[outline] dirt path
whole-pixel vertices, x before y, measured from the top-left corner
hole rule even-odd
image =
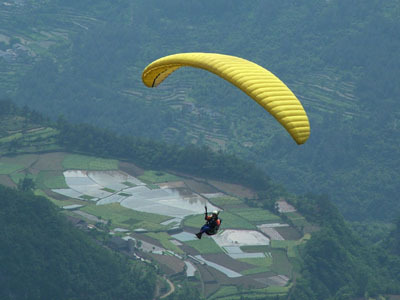
[[[166,293],[164,295],[160,296],[160,299],[166,298],[167,297],[173,293],[174,293],[175,289],[175,286],[174,285],[168,278],[164,277],[165,281],[166,280],[170,287],[170,290]]]

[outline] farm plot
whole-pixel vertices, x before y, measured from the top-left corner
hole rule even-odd
[[[24,154],[26,155],[9,156],[5,156],[1,157],[0,162],[0,163],[4,163],[7,165],[22,165],[24,169],[25,168],[28,168],[36,162],[39,156],[34,154]]]
[[[204,210],[204,205],[207,204],[211,210],[218,209],[210,204],[203,198],[197,195],[183,195],[174,189],[160,189],[152,190],[143,186],[123,190],[123,191],[132,195],[121,202],[122,206],[136,210],[146,212],[160,214],[182,219],[187,216],[191,215],[202,214]],[[197,225],[194,227],[198,227],[198,223]]]
[[[266,295],[274,296],[283,295],[289,291],[289,287],[277,286],[270,286],[266,288],[258,289],[252,289],[248,290],[238,289],[238,287],[233,285],[226,285],[228,286],[223,286],[209,298],[212,300],[238,300],[242,299],[255,300],[260,300],[265,299]]]
[[[259,227],[260,230],[272,240],[284,240],[284,239],[275,228],[269,227]]]
[[[118,161],[113,159],[104,159],[96,157],[74,154],[69,154],[65,156],[62,165],[65,170],[71,169],[92,170],[118,170]]]
[[[286,240],[297,240],[301,238],[301,235],[295,228],[291,227],[275,227],[274,229]]]
[[[0,184],[3,185],[10,187],[15,187],[16,185],[11,179],[9,176],[5,175],[0,175]]]
[[[112,190],[119,191],[130,187],[141,186],[146,184],[136,178],[125,173],[121,171],[90,171],[86,174],[91,180],[104,187]]]
[[[118,191],[129,188],[129,186],[143,185],[143,183],[131,176],[122,172],[114,171],[92,171],[68,170],[63,173],[67,187],[70,187],[70,192],[66,189],[60,190],[54,189],[54,191],[69,197],[78,198],[85,198],[91,200],[97,200],[106,198],[112,196],[117,196],[114,194]],[[122,200],[127,197],[120,197],[117,199],[108,199],[102,202],[106,203],[117,202],[123,201]],[[125,194],[125,196],[129,196],[131,194]]]
[[[253,265],[254,267],[250,269],[240,272],[244,275],[249,275],[253,274],[262,273],[269,271],[270,271],[270,267],[272,266],[272,256],[267,256],[256,258],[245,258],[239,259],[240,261]]]
[[[306,227],[310,227],[311,226],[302,215],[297,212],[290,212],[285,214],[288,217],[295,227],[302,229]]]
[[[271,249],[271,253],[273,261],[271,268],[271,271],[275,272],[276,274],[283,275],[290,277],[291,277],[292,269],[292,265],[289,261],[285,250],[281,249]]]
[[[195,249],[201,254],[223,253],[223,250],[216,244],[214,240],[205,236],[200,240],[192,240],[184,241],[184,243],[191,247]]]
[[[181,260],[173,256],[150,253],[149,256],[151,257],[159,263],[163,272],[170,276],[178,273],[182,273],[184,270],[185,264],[186,263]]]
[[[68,188],[64,189],[52,189],[52,192],[59,194],[68,198],[79,199],[84,200],[88,200],[86,199],[85,199],[84,194],[81,193],[72,189]]]
[[[177,234],[172,235],[172,237],[182,242],[197,240],[197,237],[192,233],[183,231]]]
[[[240,198],[249,198],[251,199],[255,197],[255,193],[251,190],[240,185],[221,182],[212,180],[209,180],[210,184],[213,186],[229,195],[233,195]]]
[[[201,194],[205,197],[210,199],[213,204],[220,207],[225,208],[232,206],[242,205],[243,203],[239,198],[228,196],[221,193],[217,193],[215,194]]]
[[[227,229],[229,230],[225,230],[219,234],[211,236],[220,247],[239,246],[237,247],[246,246],[265,245],[269,245],[270,242],[268,238],[259,232],[252,230],[233,230]]]
[[[124,200],[129,196],[131,196],[130,194],[124,193],[121,193],[117,194],[113,194],[107,197],[103,198],[96,202],[97,205],[104,205],[114,203],[120,203]]]
[[[132,176],[137,177],[143,174],[144,172],[144,170],[138,167],[134,164],[132,163],[119,161],[119,169],[124,172]]]
[[[149,230],[164,230],[169,227],[159,225],[170,218],[165,216],[160,215],[141,212],[125,208],[116,203],[106,205],[89,205],[85,207],[81,208],[81,210],[106,220],[111,220],[111,224],[116,227],[126,228],[132,230],[140,228],[145,228]]]
[[[54,198],[46,192],[48,192],[49,191],[44,192],[43,190],[37,189],[34,192],[35,195],[41,196],[45,197],[51,201],[52,203],[61,208],[65,206],[72,205],[78,205],[83,206],[81,201],[75,200],[59,200]]]
[[[299,244],[299,241],[285,240],[272,240],[271,243],[271,247],[273,248],[282,249],[286,250],[288,258],[289,257],[296,257],[297,255],[297,251],[295,247]]]
[[[255,266],[240,271],[244,275],[249,275],[259,273],[268,272],[272,263],[272,258],[270,254],[261,252],[267,250],[266,248],[269,244],[269,239],[259,232],[250,230],[226,230],[219,234],[212,237],[220,247],[225,249],[227,256],[231,257],[231,259],[236,259],[240,261]],[[242,250],[246,247],[263,247],[257,252],[245,252]]]
[[[246,219],[255,224],[258,224],[268,222],[277,222],[281,221],[280,217],[266,210],[265,210],[258,208],[245,208],[241,209],[236,209],[232,210],[232,212]]]
[[[202,194],[204,193],[208,194],[212,193],[216,193],[219,191],[207,183],[200,182],[192,179],[189,179],[185,178],[184,181],[186,186],[196,193]]]
[[[53,188],[54,192],[73,198],[96,201],[98,205],[114,203],[120,203],[123,207],[142,212],[169,216],[181,219],[178,222],[189,215],[202,214],[205,203],[212,211],[218,208],[208,203],[208,201],[200,196],[193,193],[187,189],[173,188],[152,189],[147,186],[140,180],[121,171],[94,171],[68,170],[63,172],[65,179],[65,183],[70,188],[66,188],[62,184],[61,180],[54,178],[54,183],[48,178],[47,186],[58,185],[59,189]]]
[[[111,195],[112,193],[105,191],[103,186],[99,185],[90,178],[88,176],[86,171],[82,171],[76,170],[78,171],[65,171],[64,173],[66,184],[73,190],[79,192],[84,195],[90,196],[95,199],[92,200],[97,200]]]
[[[170,250],[176,253],[180,254],[184,254],[184,253],[178,246],[171,242],[171,236],[170,236],[165,232],[160,232],[156,233],[152,232],[151,233],[147,233],[145,234],[152,238],[158,240],[165,249]]]
[[[236,295],[238,294],[238,290],[236,286],[231,285],[229,286],[223,286],[215,293],[209,298],[212,299],[219,299],[224,298],[231,295]]]
[[[229,268],[237,272],[241,273],[246,270],[250,269],[254,267],[253,265],[245,261],[241,260],[237,260],[230,257],[224,254],[220,253],[216,254],[208,254],[202,255],[202,257],[208,260]]]
[[[234,259],[253,258],[264,258],[265,256],[265,254],[261,252],[244,252],[240,247],[226,246],[228,247],[223,247],[224,249],[230,257]]]
[[[23,135],[21,135],[23,134],[19,132],[5,137],[0,138],[0,144],[5,144],[15,140],[21,139]]]
[[[26,156],[8,157],[2,157],[0,160],[0,174],[3,175],[9,175],[17,171],[25,169],[35,162],[36,158],[36,156],[32,155],[24,155]],[[21,157],[21,160],[17,159]]]
[[[3,175],[8,175],[13,173],[24,168],[24,166],[20,164],[13,164],[2,162],[0,160],[0,174]]]
[[[36,183],[36,187],[42,189],[64,189],[68,188],[68,186],[66,182],[62,172],[60,171],[40,171],[36,178],[35,183]]]
[[[62,163],[66,155],[66,153],[60,152],[56,152],[52,153],[40,154],[37,160],[32,167],[33,168],[38,170],[51,171],[59,170],[63,170],[63,168]]]
[[[31,179],[34,181],[36,180],[36,176],[35,175],[30,173],[25,170],[21,170],[16,172],[15,172],[10,175],[9,176],[13,182],[17,185],[19,182],[19,181],[24,179],[25,178]]]
[[[3,148],[3,152],[8,153],[10,147],[15,150],[12,152],[28,152],[41,151],[55,149],[59,150],[61,148],[55,144],[55,135],[57,134],[57,130],[50,128],[41,127],[39,128],[34,128],[26,130],[18,130],[7,136],[0,138],[0,147]],[[13,142],[18,144],[17,148],[12,144]]]
[[[200,255],[196,255],[195,258],[201,261],[207,265],[225,274],[227,277],[232,278],[240,277],[243,276],[239,273],[231,269],[218,264],[211,261],[207,260]]]
[[[138,178],[144,182],[149,183],[155,183],[168,182],[179,181],[183,179],[179,177],[165,172],[158,171],[154,171],[148,170],[150,171],[146,171],[141,175]]]

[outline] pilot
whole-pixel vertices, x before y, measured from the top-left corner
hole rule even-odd
[[[208,215],[207,211],[207,207],[206,209],[205,216],[206,224],[205,224],[201,227],[200,232],[196,234],[197,238],[201,239],[203,233],[205,233],[208,235],[213,235],[217,233],[221,224],[222,220],[218,218],[219,212],[217,211],[213,211],[211,215]]]

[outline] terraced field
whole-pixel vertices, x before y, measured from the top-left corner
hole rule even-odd
[[[307,75],[302,80],[298,80],[291,84],[290,85],[309,111],[314,112],[322,111],[331,113],[336,112],[341,112],[350,118],[355,117],[360,117],[361,113],[360,108],[360,103],[354,94],[355,85],[350,82],[343,81],[335,74],[331,70],[327,70],[323,73]]]
[[[101,23],[99,19],[85,11],[80,11],[68,6],[49,9],[52,4],[44,1],[38,1],[20,4],[10,1],[0,3],[0,40],[8,45],[8,49],[14,56],[11,60],[0,57],[0,96],[5,97],[13,97],[20,79],[29,69],[37,59],[43,56],[52,55],[50,48],[56,45],[61,45],[70,42],[71,35]],[[10,42],[13,39],[18,39],[17,43],[22,45],[27,48],[24,53],[16,52]],[[34,22],[29,18],[33,10],[36,14],[35,21],[41,18],[41,22]]]
[[[148,90],[139,82],[133,82],[129,95],[133,99],[140,99],[144,98],[149,101],[157,102],[161,101],[171,107],[182,112],[181,117],[174,122],[170,128],[166,128],[163,134],[165,140],[176,142],[178,137],[184,135],[191,143],[205,144],[216,150],[225,150],[233,147],[237,150],[244,152],[260,141],[265,145],[267,136],[273,136],[279,127],[266,117],[266,121],[257,119],[256,123],[252,115],[249,119],[241,110],[233,110],[225,111],[218,107],[210,106],[190,97],[191,90],[196,87],[196,82],[188,79],[183,79],[181,75],[176,78],[172,77],[155,89]],[[296,81],[288,82],[288,86],[292,88],[301,101],[314,122],[321,122],[327,114],[338,113],[349,118],[361,117],[360,102],[354,95],[355,87],[353,83],[341,80],[332,70],[326,70],[320,73],[307,75]],[[266,130],[254,130],[261,127]],[[189,73],[188,78],[194,75]]]

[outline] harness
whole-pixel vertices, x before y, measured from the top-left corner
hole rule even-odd
[[[216,218],[214,218],[210,216],[208,216],[207,207],[206,205],[205,208],[205,220],[207,221],[206,224],[207,225],[211,228],[210,229],[204,232],[208,235],[213,235],[217,233],[221,224],[222,220],[218,218],[218,212]]]
[[[221,219],[216,219],[212,218],[209,220],[207,220],[207,225],[211,226],[210,227],[210,230],[206,231],[205,233],[208,235],[213,235],[217,233],[219,229],[221,223]],[[218,221],[220,222],[217,222]]]

